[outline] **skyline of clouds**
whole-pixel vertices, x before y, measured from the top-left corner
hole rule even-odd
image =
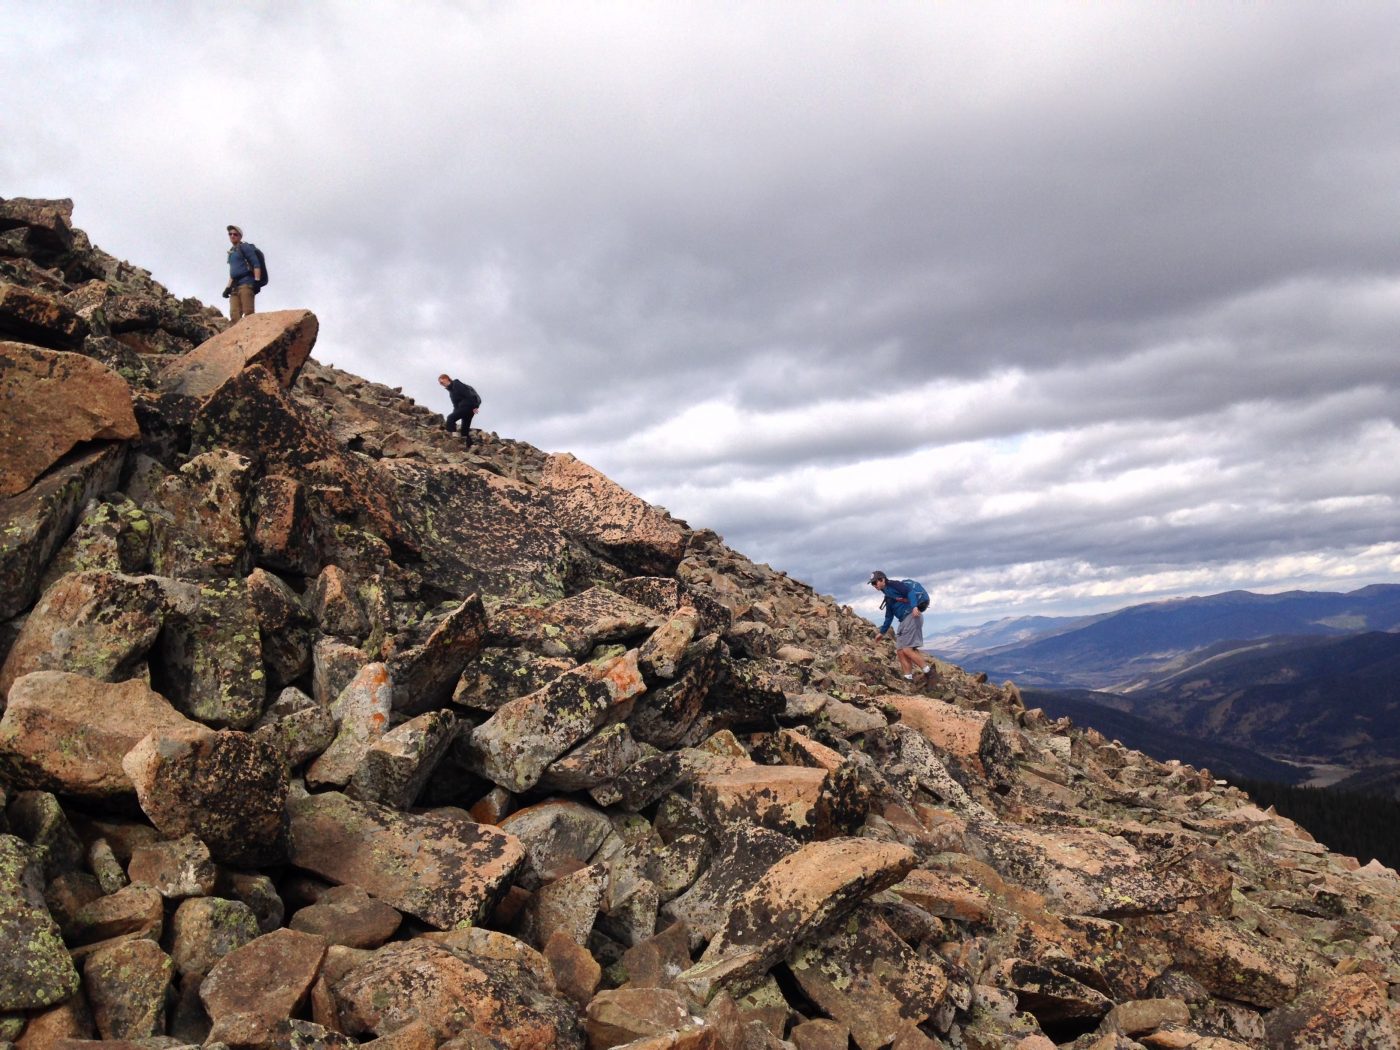
[[[216,13],[197,5],[17,4],[6,10],[13,31],[0,45],[16,98],[1,114],[0,196],[73,196],[76,222],[103,248],[148,268],[175,293],[219,302],[226,222],[237,222],[268,255],[273,278],[259,308],[312,307],[323,324],[315,356],[441,407],[437,373],[459,374],[483,392],[481,426],[550,450],[573,451],[643,496],[738,548],[869,612],[869,569],[924,579],[946,624],[1013,614],[1089,612],[1173,594],[1400,581],[1400,380],[1395,363],[1400,322],[1400,68],[1400,24],[1389,5],[1148,6],[994,3],[860,7],[802,4],[248,4]]]

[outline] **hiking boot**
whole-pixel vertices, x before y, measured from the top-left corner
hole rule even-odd
[[[931,667],[922,672],[922,684],[925,689],[930,689],[936,686],[939,681],[939,673],[936,667]]]

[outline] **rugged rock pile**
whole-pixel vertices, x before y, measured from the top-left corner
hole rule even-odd
[[[318,322],[305,310],[260,314],[235,326],[89,245],[64,201],[0,201],[0,679],[4,833],[0,837],[0,1038],[26,1050],[74,1050],[95,1039],[151,1048],[220,1043],[236,1048],[432,1047],[847,1048],[1395,1047],[1400,878],[1325,851],[1299,829],[1197,769],[1161,763],[1023,707],[1014,686],[992,687],[948,666],[930,694],[912,693],[861,617],[641,501],[576,459],[487,435],[470,455],[441,430],[441,416],[394,391],[311,361]]]

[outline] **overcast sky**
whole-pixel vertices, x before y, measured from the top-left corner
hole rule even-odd
[[[945,625],[1023,614],[1095,611],[1170,595],[1400,583],[1400,21],[1394,3],[585,3],[9,3],[0,40],[0,196],[73,197],[76,222],[104,249],[148,268],[175,293],[221,304],[229,221],[266,252],[272,278],[258,309],[311,307],[322,321],[316,357],[446,408],[434,378],[444,370],[475,385],[484,398],[479,425],[552,451],[572,451],[694,526],[713,527],[737,548],[870,612],[869,570],[922,578]]]

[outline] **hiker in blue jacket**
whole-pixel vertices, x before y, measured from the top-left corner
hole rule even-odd
[[[937,672],[922,652],[922,612],[928,603],[928,595],[922,585],[912,580],[897,581],[889,579],[884,572],[878,570],[872,573],[869,583],[884,595],[885,620],[876,637],[882,639],[896,620],[899,625],[895,633],[896,655],[902,677],[925,686],[933,684],[937,677]]]
[[[230,318],[234,323],[242,317],[255,313],[254,299],[263,276],[258,263],[256,247],[250,243],[244,243],[241,228],[235,225],[228,225],[227,231],[231,245],[228,253],[229,279],[223,294],[225,298],[230,298]]]

